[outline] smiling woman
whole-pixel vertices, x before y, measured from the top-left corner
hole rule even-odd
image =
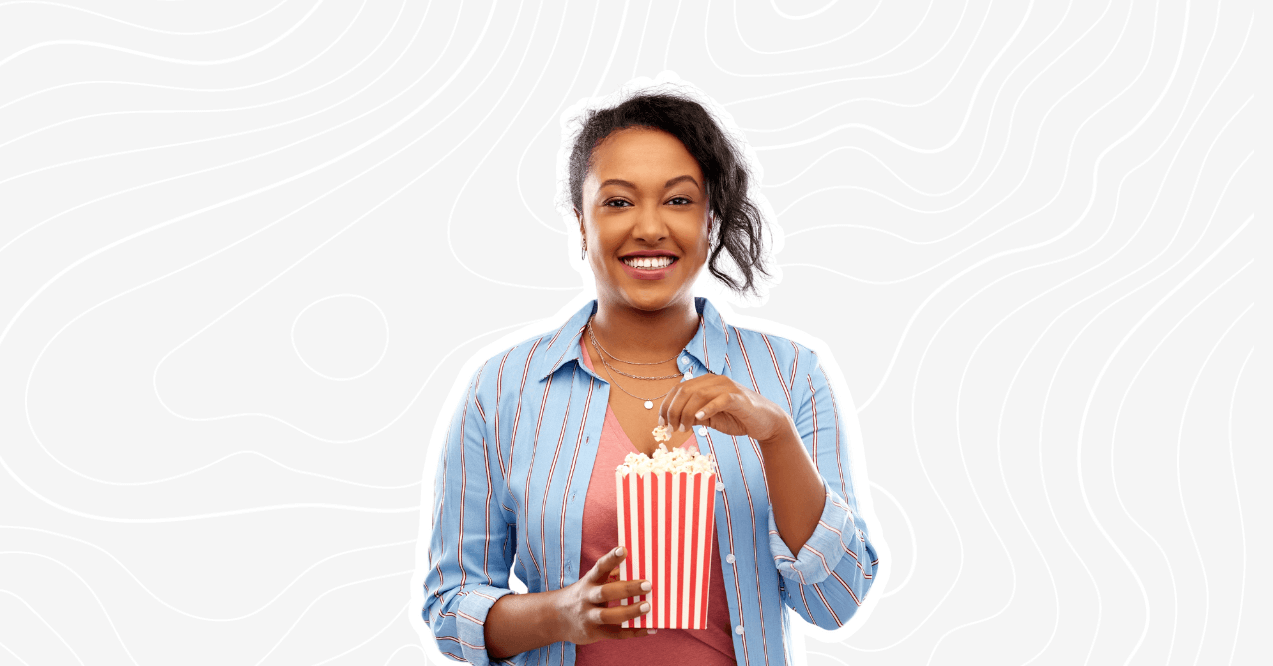
[[[743,149],[702,105],[673,91],[646,91],[613,106],[584,113],[570,147],[568,170],[569,207],[580,232],[583,255],[595,279],[597,296],[563,325],[490,357],[477,371],[451,420],[436,480],[423,615],[444,654],[473,663],[651,664],[656,663],[790,663],[793,658],[786,608],[815,625],[839,628],[854,614],[874,580],[878,559],[859,514],[850,466],[848,438],[828,379],[814,351],[791,340],[726,324],[712,304],[692,291],[704,268],[735,293],[756,293],[766,273],[763,217],[755,201]],[[707,565],[705,617],[689,625],[648,619],[664,631],[620,626],[651,611],[648,603],[618,603],[644,594],[668,608],[668,575],[653,571],[636,580],[618,580],[626,552],[617,546],[615,468],[629,455],[655,452],[654,428],[666,425],[672,434],[666,445],[712,454],[716,461],[714,556]],[[513,566],[529,592],[514,595],[508,583]]]
[[[621,104],[585,114],[570,153],[567,173],[570,203],[586,243],[587,235],[583,225],[585,209],[596,219],[601,206],[627,208],[641,205],[651,213],[664,204],[678,207],[687,217],[676,217],[694,234],[707,233],[705,250],[711,274],[734,292],[755,292],[758,278],[768,277],[762,235],[765,225],[760,210],[748,194],[752,179],[741,151],[702,105],[669,92],[638,95]],[[628,188],[608,197],[607,186]],[[691,277],[697,277],[702,261],[692,268]],[[642,194],[646,199],[640,202],[628,197]],[[684,185],[681,192],[672,191],[675,185]],[[676,194],[689,195],[672,202]],[[642,256],[640,249],[632,254]]]
[[[703,175],[696,161],[675,137],[655,129],[631,128],[613,133],[593,151],[593,164],[582,190],[583,210],[575,210],[586,250],[588,237],[594,240],[588,260],[597,278],[599,296],[630,301],[629,305],[645,311],[674,299],[690,286],[707,259],[709,219]],[[623,285],[624,278],[641,282]],[[669,173],[680,173],[664,180]]]

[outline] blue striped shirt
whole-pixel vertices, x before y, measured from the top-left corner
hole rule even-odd
[[[608,402],[609,384],[581,363],[580,334],[597,305],[594,299],[560,327],[494,355],[476,370],[450,424],[437,469],[423,613],[443,655],[475,664],[488,664],[483,625],[491,605],[510,590],[511,568],[531,593],[559,589],[578,581],[583,508]],[[792,661],[788,607],[807,622],[826,629],[841,626],[856,612],[872,583],[879,562],[859,513],[850,475],[849,434],[842,425],[834,394],[814,351],[791,340],[726,324],[707,299],[698,297],[699,329],[677,359],[684,371],[721,374],[766,396],[789,412],[822,477],[826,500],[817,526],[797,556],[788,549],[776,530],[757,441],[695,427],[699,450],[716,456],[719,474],[715,507],[717,542],[728,600],[738,665],[786,664]],[[574,665],[575,644],[560,641],[513,657],[500,663]]]

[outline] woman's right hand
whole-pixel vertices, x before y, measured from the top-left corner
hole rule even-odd
[[[591,570],[575,583],[561,590],[557,600],[557,612],[562,624],[562,639],[580,645],[588,644],[607,639],[623,639],[645,636],[655,631],[644,629],[624,629],[617,626],[626,621],[648,613],[650,606],[648,602],[607,607],[608,602],[648,594],[651,588],[649,581],[626,581],[608,582],[612,572],[625,559],[627,552],[622,548],[615,548],[598,560]]]

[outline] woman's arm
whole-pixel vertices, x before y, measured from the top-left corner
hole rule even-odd
[[[482,370],[499,371],[489,364],[476,372],[462,401],[455,410],[440,457],[434,488],[434,513],[428,554],[430,567],[424,580],[424,616],[443,654],[480,666],[497,659],[506,659],[561,640],[583,644],[609,638],[627,638],[647,635],[647,630],[618,630],[617,625],[649,610],[636,604],[606,609],[607,601],[644,595],[643,581],[606,582],[609,574],[627,554],[613,551],[599,560],[593,570],[572,585],[556,591],[515,595],[509,586],[516,527],[505,519],[498,500],[505,485],[495,458],[500,451],[489,449],[484,414],[498,408],[492,396],[483,391]]]
[[[777,523],[777,531],[790,551],[798,552],[817,528],[825,498],[822,478],[802,439],[802,434],[792,416],[764,395],[741,385],[726,376],[710,374],[682,382],[669,393],[660,408],[659,425],[668,424],[674,431],[702,424],[729,435],[750,437],[759,443],[771,508]]]
[[[787,426],[772,438],[763,441],[759,440],[771,508],[778,533],[790,552],[799,552],[818,526],[825,500],[825,496],[822,479],[792,419],[786,418]]]
[[[873,581],[878,560],[857,515],[851,476],[848,428],[842,428],[834,395],[814,352],[804,350],[792,375],[804,383],[792,389],[795,415],[790,415],[768,398],[723,376],[707,375],[683,382],[669,394],[660,410],[660,419],[674,428],[702,423],[725,434],[750,437],[760,444],[770,502],[769,519],[770,548],[778,571],[786,582],[782,586],[783,600],[809,622],[821,626],[840,626],[855,612]],[[799,600],[789,591],[788,584],[799,592]]]
[[[802,446],[816,467],[821,489],[805,508],[817,511],[814,528],[798,549],[788,547],[791,542],[781,531],[786,517],[776,502],[770,506],[770,549],[783,580],[782,593],[784,602],[810,623],[826,628],[841,627],[860,607],[875,578],[880,563],[858,512],[851,471],[850,436],[853,415],[842,414],[831,386],[817,356],[811,352],[802,354],[797,381],[802,385],[792,394],[801,396],[793,419]],[[766,468],[774,457],[765,451]],[[782,458],[795,458],[794,453]],[[771,493],[776,492],[771,480]]]
[[[487,451],[487,430],[483,414],[496,406],[482,393],[483,367],[476,371],[462,399],[455,409],[440,456],[434,483],[433,518],[428,553],[428,569],[424,582],[424,618],[444,654],[480,666],[489,662],[483,635],[483,625],[493,604],[512,592],[509,586],[515,527],[505,520],[498,499],[491,501],[487,497],[497,497],[503,482],[492,457],[498,451]]]

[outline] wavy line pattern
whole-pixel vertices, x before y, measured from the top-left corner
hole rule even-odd
[[[806,332],[833,353],[860,423],[884,568],[866,616],[845,633],[803,632],[809,664],[1256,664],[1268,619],[1258,507],[1273,504],[1256,455],[1269,443],[1269,317],[1256,295],[1267,290],[1268,211],[1254,197],[1270,174],[1252,150],[1269,109],[1258,91],[1263,35],[1255,3],[1142,0],[1047,3],[728,2],[474,3],[293,0],[209,3],[0,1],[0,610],[0,658],[13,663],[448,664],[422,634],[413,575],[432,450],[466,359],[556,311],[590,286],[579,271],[577,236],[553,209],[561,114],[579,100],[670,69],[722,103],[763,163],[762,191],[777,214],[779,279],[764,304],[735,311]],[[702,293],[728,303],[705,279]]]

